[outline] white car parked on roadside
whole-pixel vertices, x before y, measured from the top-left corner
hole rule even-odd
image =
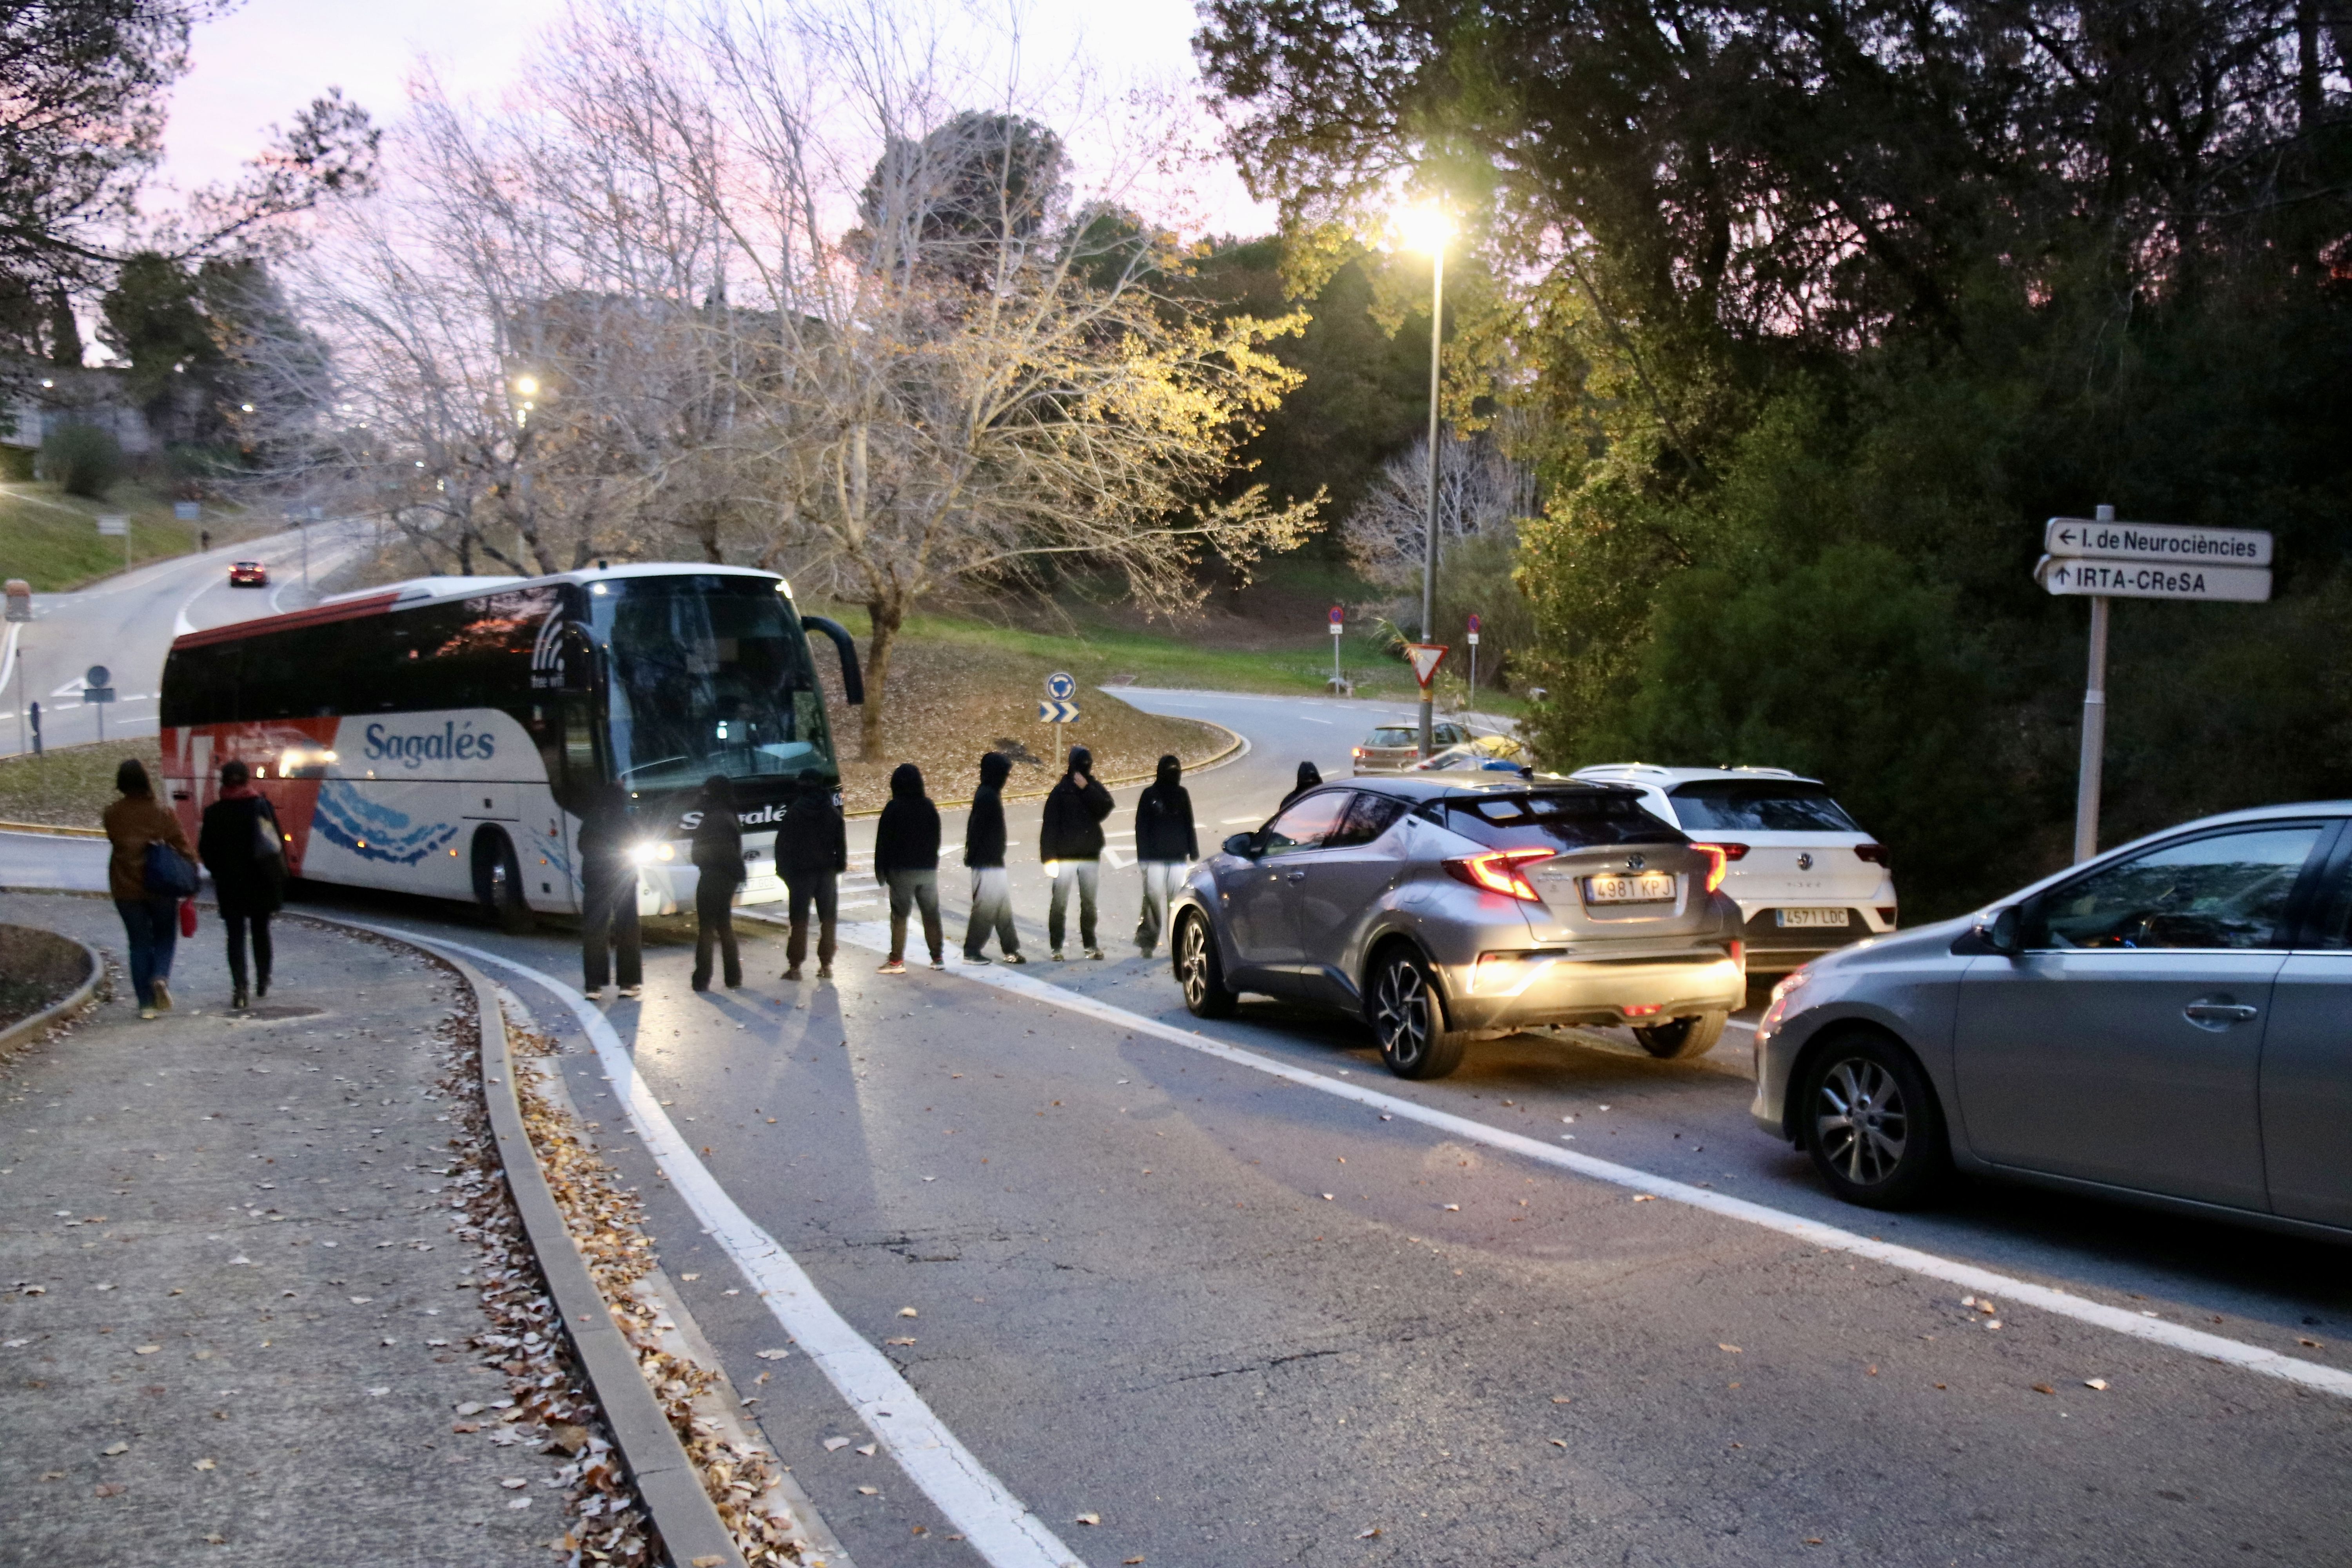
[[[1855,823],[1821,782],[1772,767],[1679,768],[1629,763],[1586,767],[1573,775],[1578,781],[1622,784],[1642,790],[1645,809],[1695,841],[1722,847],[1728,859],[1723,889],[1739,904],[1745,920],[1745,956],[1749,973],[1785,973],[1826,952],[1896,929],[1897,900],[1887,851]]]

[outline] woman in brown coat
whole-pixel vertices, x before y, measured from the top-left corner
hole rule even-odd
[[[150,844],[163,843],[193,864],[194,852],[175,816],[157,802],[144,767],[136,758],[121,762],[115,781],[121,797],[107,807],[101,820],[112,850],[109,868],[110,889],[126,930],[131,979],[142,1019],[151,1019],[172,1005],[168,983],[178,932],[176,895],[151,895],[146,884],[146,856]]]

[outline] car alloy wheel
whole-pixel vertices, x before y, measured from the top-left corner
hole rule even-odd
[[[1370,1019],[1385,1064],[1398,1076],[1409,1079],[1433,1079],[1448,1075],[1460,1064],[1467,1038],[1462,1032],[1444,1030],[1442,1004],[1427,969],[1416,954],[1399,947],[1381,961],[1371,991]]]
[[[1900,1166],[1908,1141],[1909,1117],[1901,1089],[1883,1065],[1859,1058],[1839,1061],[1823,1077],[1815,1096],[1813,1133],[1827,1161],[1849,1181],[1858,1185],[1878,1185]]]
[[[1238,997],[1223,984],[1221,967],[1207,918],[1193,910],[1181,917],[1172,948],[1174,966],[1189,1012],[1202,1017],[1223,1017],[1234,1012]]]
[[[1896,1041],[1868,1032],[1859,1032],[1825,1043],[1822,1054],[1805,1074],[1801,1132],[1815,1167],[1840,1198],[1866,1207],[1906,1207],[1926,1196],[1948,1171],[1949,1156],[1940,1109],[1931,1084],[1907,1049]]]

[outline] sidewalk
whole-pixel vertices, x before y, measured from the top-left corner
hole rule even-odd
[[[0,1066],[0,1561],[26,1563],[451,1565],[555,1562],[547,1544],[564,1531],[563,1452],[535,1422],[500,1423],[523,1363],[471,1348],[475,1336],[497,1333],[480,1287],[500,1289],[443,1189],[458,1110],[443,1088],[452,1058],[438,1026],[457,1005],[457,987],[412,952],[286,921],[277,926],[277,984],[250,1017],[229,1016],[221,928],[210,911],[174,964],[175,1012],[141,1025],[124,983],[72,1033]],[[60,895],[0,894],[0,921],[60,931],[121,958],[123,933],[108,901]]]

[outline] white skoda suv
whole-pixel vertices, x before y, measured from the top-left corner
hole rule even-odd
[[[1738,901],[1743,916],[1747,962],[1750,974],[1787,973],[1822,953],[1896,929],[1897,901],[1888,852],[1856,824],[1821,782],[1772,767],[1679,768],[1630,763],[1593,766],[1576,772],[1575,780],[1638,788],[1645,809],[1696,843],[1721,846],[1728,860],[1722,890]]]

